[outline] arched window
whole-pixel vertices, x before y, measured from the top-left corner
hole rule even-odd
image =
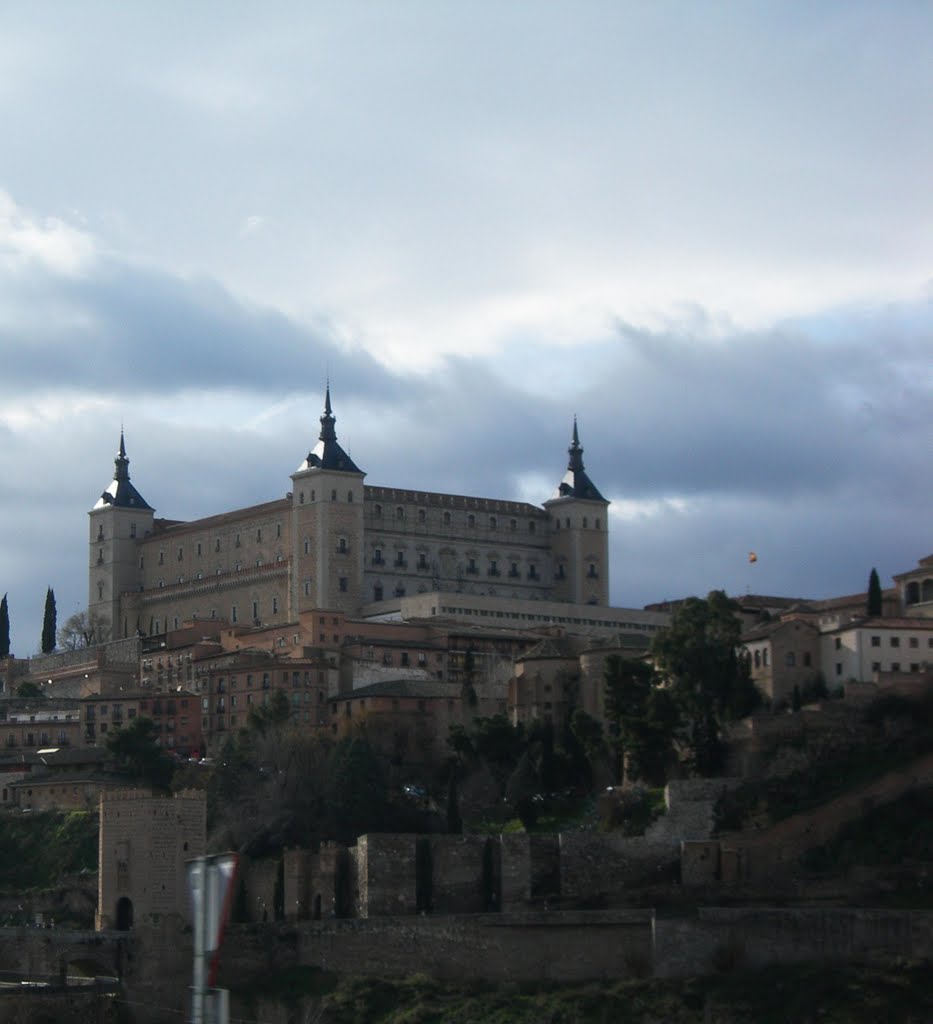
[[[353,498],[353,492],[349,491],[347,495],[347,501],[348,503],[352,503],[354,499]]]

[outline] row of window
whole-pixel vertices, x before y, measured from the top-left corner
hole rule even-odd
[[[499,526],[499,518],[495,515],[489,515],[485,522],[485,527],[490,530],[497,530]],[[475,514],[467,513],[465,521],[468,528],[477,528],[477,518]],[[442,515],[443,526],[450,526],[454,523],[451,511],[444,511]],[[385,518],[382,504],[375,504],[373,508],[373,517],[379,519]],[[417,511],[417,521],[421,524],[427,523],[427,510],[420,507]],[[396,520],[405,520],[405,508],[401,506],[396,506],[394,514]],[[515,532],[519,525],[517,518],[509,518],[508,523],[508,529]],[[535,533],[536,525],[535,520],[527,520],[528,533]]]
[[[582,529],[589,529],[589,517],[583,515],[582,520]],[[594,520],[593,530],[601,530],[601,519],[597,517]],[[565,528],[570,529],[572,525],[572,517],[566,516],[564,522]],[[554,524],[557,531],[561,530],[561,521],[560,517],[555,517]]]
[[[203,557],[206,545],[201,541],[196,541],[194,547],[194,553],[196,557]],[[185,556],[185,549],[183,545],[178,545],[176,549],[176,561],[183,561]],[[213,549],[216,554],[222,551],[222,541],[221,537],[215,537],[213,544]],[[233,548],[240,548],[243,543],[242,535],[238,532],[234,536]],[[255,541],[260,544],[263,539],[263,527],[257,527],[255,533]],[[281,524],[276,524],[274,532],[275,539],[280,539],[282,535]],[[165,558],[165,549],[159,549],[158,565],[164,564]],[[98,535],[98,540],[103,540],[102,531]]]
[[[902,666],[899,661],[891,661],[888,666],[887,671],[894,672],[902,672]],[[880,672],[885,670],[881,661],[873,661],[871,667],[873,672]],[[917,673],[921,671],[921,665],[918,663],[909,663],[909,671],[912,673]],[[838,661],[835,665],[835,675],[840,677],[843,673],[843,663]]]
[[[889,636],[889,646],[893,648],[899,648],[901,645],[901,637],[897,636]],[[907,637],[909,649],[917,649],[919,646],[919,638],[915,636]],[[881,646],[881,636],[877,635],[871,635],[870,642],[872,647],[877,648]],[[933,637],[928,637],[927,646],[933,650]],[[840,649],[841,641],[837,636],[836,641],[836,649]]]
[[[338,491],[332,488],[330,498],[331,502],[338,502]],[[351,490],[347,492],[346,503],[354,503],[354,492]],[[316,489],[310,490],[310,503],[316,502]],[[305,504],[305,491],[299,491],[299,504]]]

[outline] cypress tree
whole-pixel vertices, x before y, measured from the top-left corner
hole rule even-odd
[[[874,567],[871,571],[868,587],[867,598],[867,615],[870,617],[879,617],[883,615],[882,590],[878,574]]]
[[[10,628],[7,593],[5,594],[0,602],[0,660],[8,658],[10,650]]]
[[[54,592],[49,586],[46,597],[41,642],[41,650],[43,654],[49,654],[54,650],[56,643],[57,613]]]

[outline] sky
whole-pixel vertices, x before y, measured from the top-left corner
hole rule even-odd
[[[109,481],[122,424],[134,483],[160,516],[186,520],[282,496],[317,435],[326,378],[331,382],[339,438],[374,484],[541,502],[551,497],[563,473],[575,414],[589,474],[611,503],[611,600],[627,607],[714,589],[817,598],[864,590],[873,565],[885,584],[933,550],[933,188],[933,5],[907,0],[803,3],[594,0],[203,3],[48,2],[0,7],[0,593],[8,592],[14,653],[24,658],[38,649],[46,586],[55,588],[59,621],[87,606],[87,513]]]

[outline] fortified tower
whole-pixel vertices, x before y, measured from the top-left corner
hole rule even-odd
[[[364,512],[364,474],[337,442],[328,384],[318,443],[292,476],[292,554],[291,605],[293,619],[302,611],[315,608],[327,608],[355,614],[363,602]]]
[[[574,417],[568,468],[553,498],[543,504],[551,517],[550,532],[554,599],[579,604],[605,605],[609,605],[608,502],[588,477],[583,464],[583,449],[579,441],[577,423]]]
[[[121,430],[113,480],[89,513],[89,583],[88,608],[89,624],[97,624],[99,641],[122,638],[136,631],[137,623],[121,621],[120,596],[125,592],[138,590],[141,580],[137,541],[152,532],[154,512],[130,481],[123,431]]]

